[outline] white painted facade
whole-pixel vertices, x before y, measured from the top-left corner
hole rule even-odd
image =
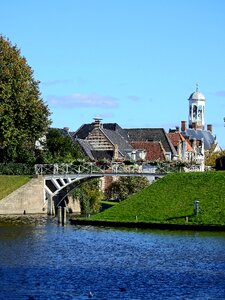
[[[204,117],[205,113],[205,96],[201,93],[198,91],[198,87],[197,87],[195,92],[191,94],[189,98],[188,97],[189,105],[189,119],[188,117],[189,123],[189,128],[200,129],[204,129],[205,123]]]

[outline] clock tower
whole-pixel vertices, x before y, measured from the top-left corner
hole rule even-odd
[[[196,84],[196,91],[192,93],[188,99],[189,103],[189,119],[188,117],[189,123],[189,128],[195,129],[199,129],[204,130],[204,126],[205,124],[204,120],[205,108],[205,97],[202,93],[198,91],[198,84]]]

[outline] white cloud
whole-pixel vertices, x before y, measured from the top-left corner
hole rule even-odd
[[[71,80],[64,79],[64,80],[57,79],[55,80],[50,80],[41,82],[42,85],[47,86],[62,84],[67,84],[71,82]]]
[[[56,107],[72,108],[73,107],[94,107],[109,108],[113,108],[118,106],[118,103],[116,98],[115,97],[107,96],[103,96],[95,94],[83,94],[78,93],[68,96],[49,96],[48,99],[49,104]]]
[[[140,100],[140,97],[135,95],[130,95],[132,96],[128,96],[128,99],[134,101],[135,101],[135,102]]]
[[[215,95],[221,97],[225,97],[225,91],[223,90],[215,92]]]

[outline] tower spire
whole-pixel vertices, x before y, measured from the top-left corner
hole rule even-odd
[[[198,92],[198,89],[199,85],[197,81],[196,86],[196,92]]]

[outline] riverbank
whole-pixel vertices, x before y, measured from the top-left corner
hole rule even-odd
[[[196,228],[194,227],[209,229],[214,228],[220,230],[224,230],[225,222],[225,172],[206,172],[202,173],[176,173],[168,175],[138,193],[131,196],[117,205],[91,217],[86,220],[84,219],[80,220],[81,223],[100,225],[104,226],[109,224],[113,226],[119,226],[159,228],[174,227],[179,229],[186,228]],[[194,205],[197,200],[198,207],[196,211]],[[77,219],[71,222],[78,222]]]
[[[52,217],[42,214],[29,214],[23,215],[19,214],[21,215],[0,215],[0,226],[5,225],[12,225],[10,224],[17,225],[42,225],[49,221],[54,221],[55,223],[54,217]]]
[[[225,225],[208,225],[186,224],[170,224],[143,222],[125,222],[103,221],[99,220],[83,219],[77,219],[73,218],[69,220],[72,225],[92,226],[124,228],[131,228],[150,229],[171,230],[175,230],[206,231],[216,231],[225,232]]]

